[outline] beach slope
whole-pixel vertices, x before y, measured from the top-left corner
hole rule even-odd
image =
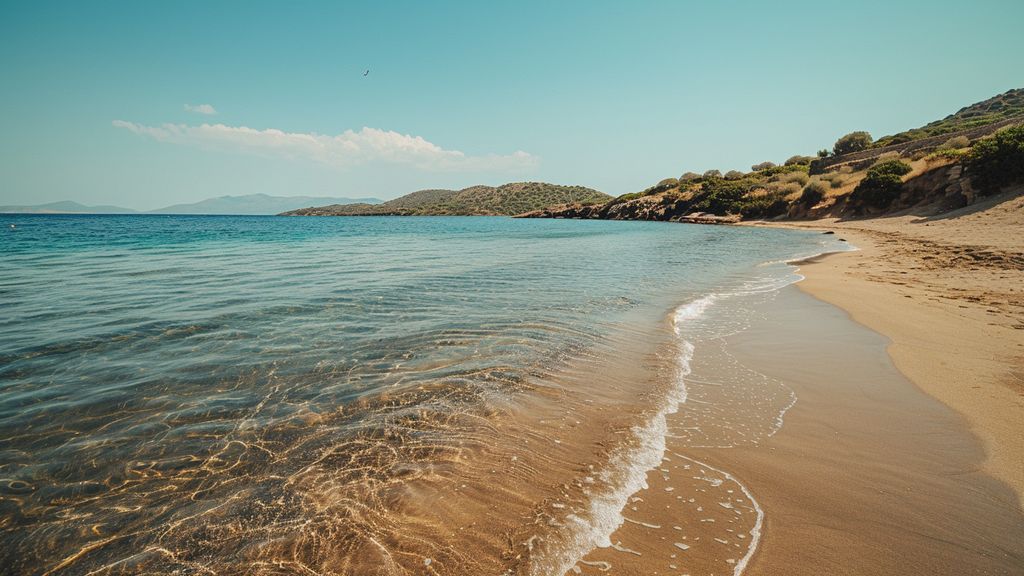
[[[961,413],[984,444],[987,456],[983,469],[1013,487],[1019,497],[1024,491],[1024,335],[1024,198],[1021,186],[961,210],[931,216],[906,214],[883,218],[849,221],[823,220],[783,225],[829,228],[849,241],[861,250],[816,258],[799,264],[806,279],[798,286],[818,298],[843,308],[855,320],[890,338],[889,352],[899,370],[924,391]]]

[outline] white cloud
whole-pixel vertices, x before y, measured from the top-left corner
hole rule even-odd
[[[217,110],[210,104],[201,104],[197,105],[185,104],[184,109],[189,112],[192,112],[204,115],[217,115]]]
[[[377,161],[411,165],[424,170],[447,171],[514,171],[536,167],[539,161],[537,157],[522,151],[506,155],[471,156],[456,150],[447,150],[418,136],[404,135],[397,132],[365,127],[358,131],[348,130],[335,136],[312,133],[285,132],[277,129],[255,129],[243,126],[234,127],[221,124],[204,124],[196,126],[181,124],[165,124],[155,127],[115,119],[112,125],[159,141],[220,150],[239,151],[274,157],[303,158],[334,166],[347,167]]]

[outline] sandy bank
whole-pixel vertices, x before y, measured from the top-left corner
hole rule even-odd
[[[986,448],[985,470],[1013,487],[1022,503],[1024,496],[1024,199],[1019,190],[964,209],[936,216],[905,215],[868,220],[844,222],[829,220],[784,225],[832,229],[862,250],[832,255],[802,264],[801,269],[806,278],[799,288],[848,312],[853,319],[890,338],[889,351],[897,368],[921,389],[963,414]]]

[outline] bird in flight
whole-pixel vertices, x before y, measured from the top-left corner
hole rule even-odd
[[[364,77],[369,76],[367,75],[371,72],[370,71],[369,69],[366,69],[363,74]]]

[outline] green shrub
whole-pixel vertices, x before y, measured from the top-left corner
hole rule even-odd
[[[964,158],[969,155],[969,151],[964,149],[943,148],[938,149],[931,153],[924,156],[925,159],[930,160],[936,159],[955,160]]]
[[[867,175],[869,176],[873,173],[880,174],[893,174],[899,176],[906,175],[912,171],[912,167],[907,163],[897,159],[885,159],[874,164],[868,171]]]
[[[768,161],[766,161],[761,163],[753,165],[751,168],[752,171],[758,172],[770,169],[776,167],[775,163]]]
[[[800,165],[809,165],[814,158],[810,156],[794,155],[785,161],[784,166]]]
[[[744,177],[744,173],[736,170],[730,170],[724,175],[725,179],[730,180],[738,180]]]
[[[825,185],[820,181],[815,180],[808,183],[804,188],[799,201],[802,204],[807,207],[811,207],[822,201],[825,197],[826,189]]]
[[[785,199],[778,195],[766,195],[753,198],[748,197],[741,202],[739,206],[739,211],[744,219],[757,219],[772,218],[786,213],[790,204]]]
[[[1024,126],[1016,126],[998,131],[992,136],[976,142],[967,157],[965,166],[973,184],[984,194],[995,194],[1004,186],[1024,181]]]
[[[854,191],[852,197],[861,201],[868,206],[881,209],[887,208],[899,195],[902,189],[902,176],[912,171],[911,166],[900,160],[893,159],[880,162],[870,168],[865,177],[857,186]]]
[[[793,173],[796,172],[807,173],[809,168],[808,165],[787,165],[783,166],[777,166],[765,170],[755,175],[759,177],[774,177],[783,174]]]
[[[868,132],[862,131],[856,131],[848,134],[837,140],[833,148],[833,153],[837,156],[867,149],[872,145],[872,138]]]
[[[714,169],[705,172],[701,177],[705,179],[718,178],[722,177],[721,171]]]
[[[694,172],[685,172],[682,176],[678,177],[680,182],[687,182],[700,179],[701,175]]]
[[[830,151],[826,149],[822,149],[817,152],[817,157],[822,159],[826,158],[830,155]]]
[[[705,179],[700,191],[694,198],[692,208],[698,211],[721,215],[739,213],[744,196],[749,192],[752,186],[748,181],[732,181],[719,178]]]
[[[621,195],[613,200],[614,204],[617,204],[640,198],[646,195],[642,192],[636,192],[634,193],[629,193]]]

